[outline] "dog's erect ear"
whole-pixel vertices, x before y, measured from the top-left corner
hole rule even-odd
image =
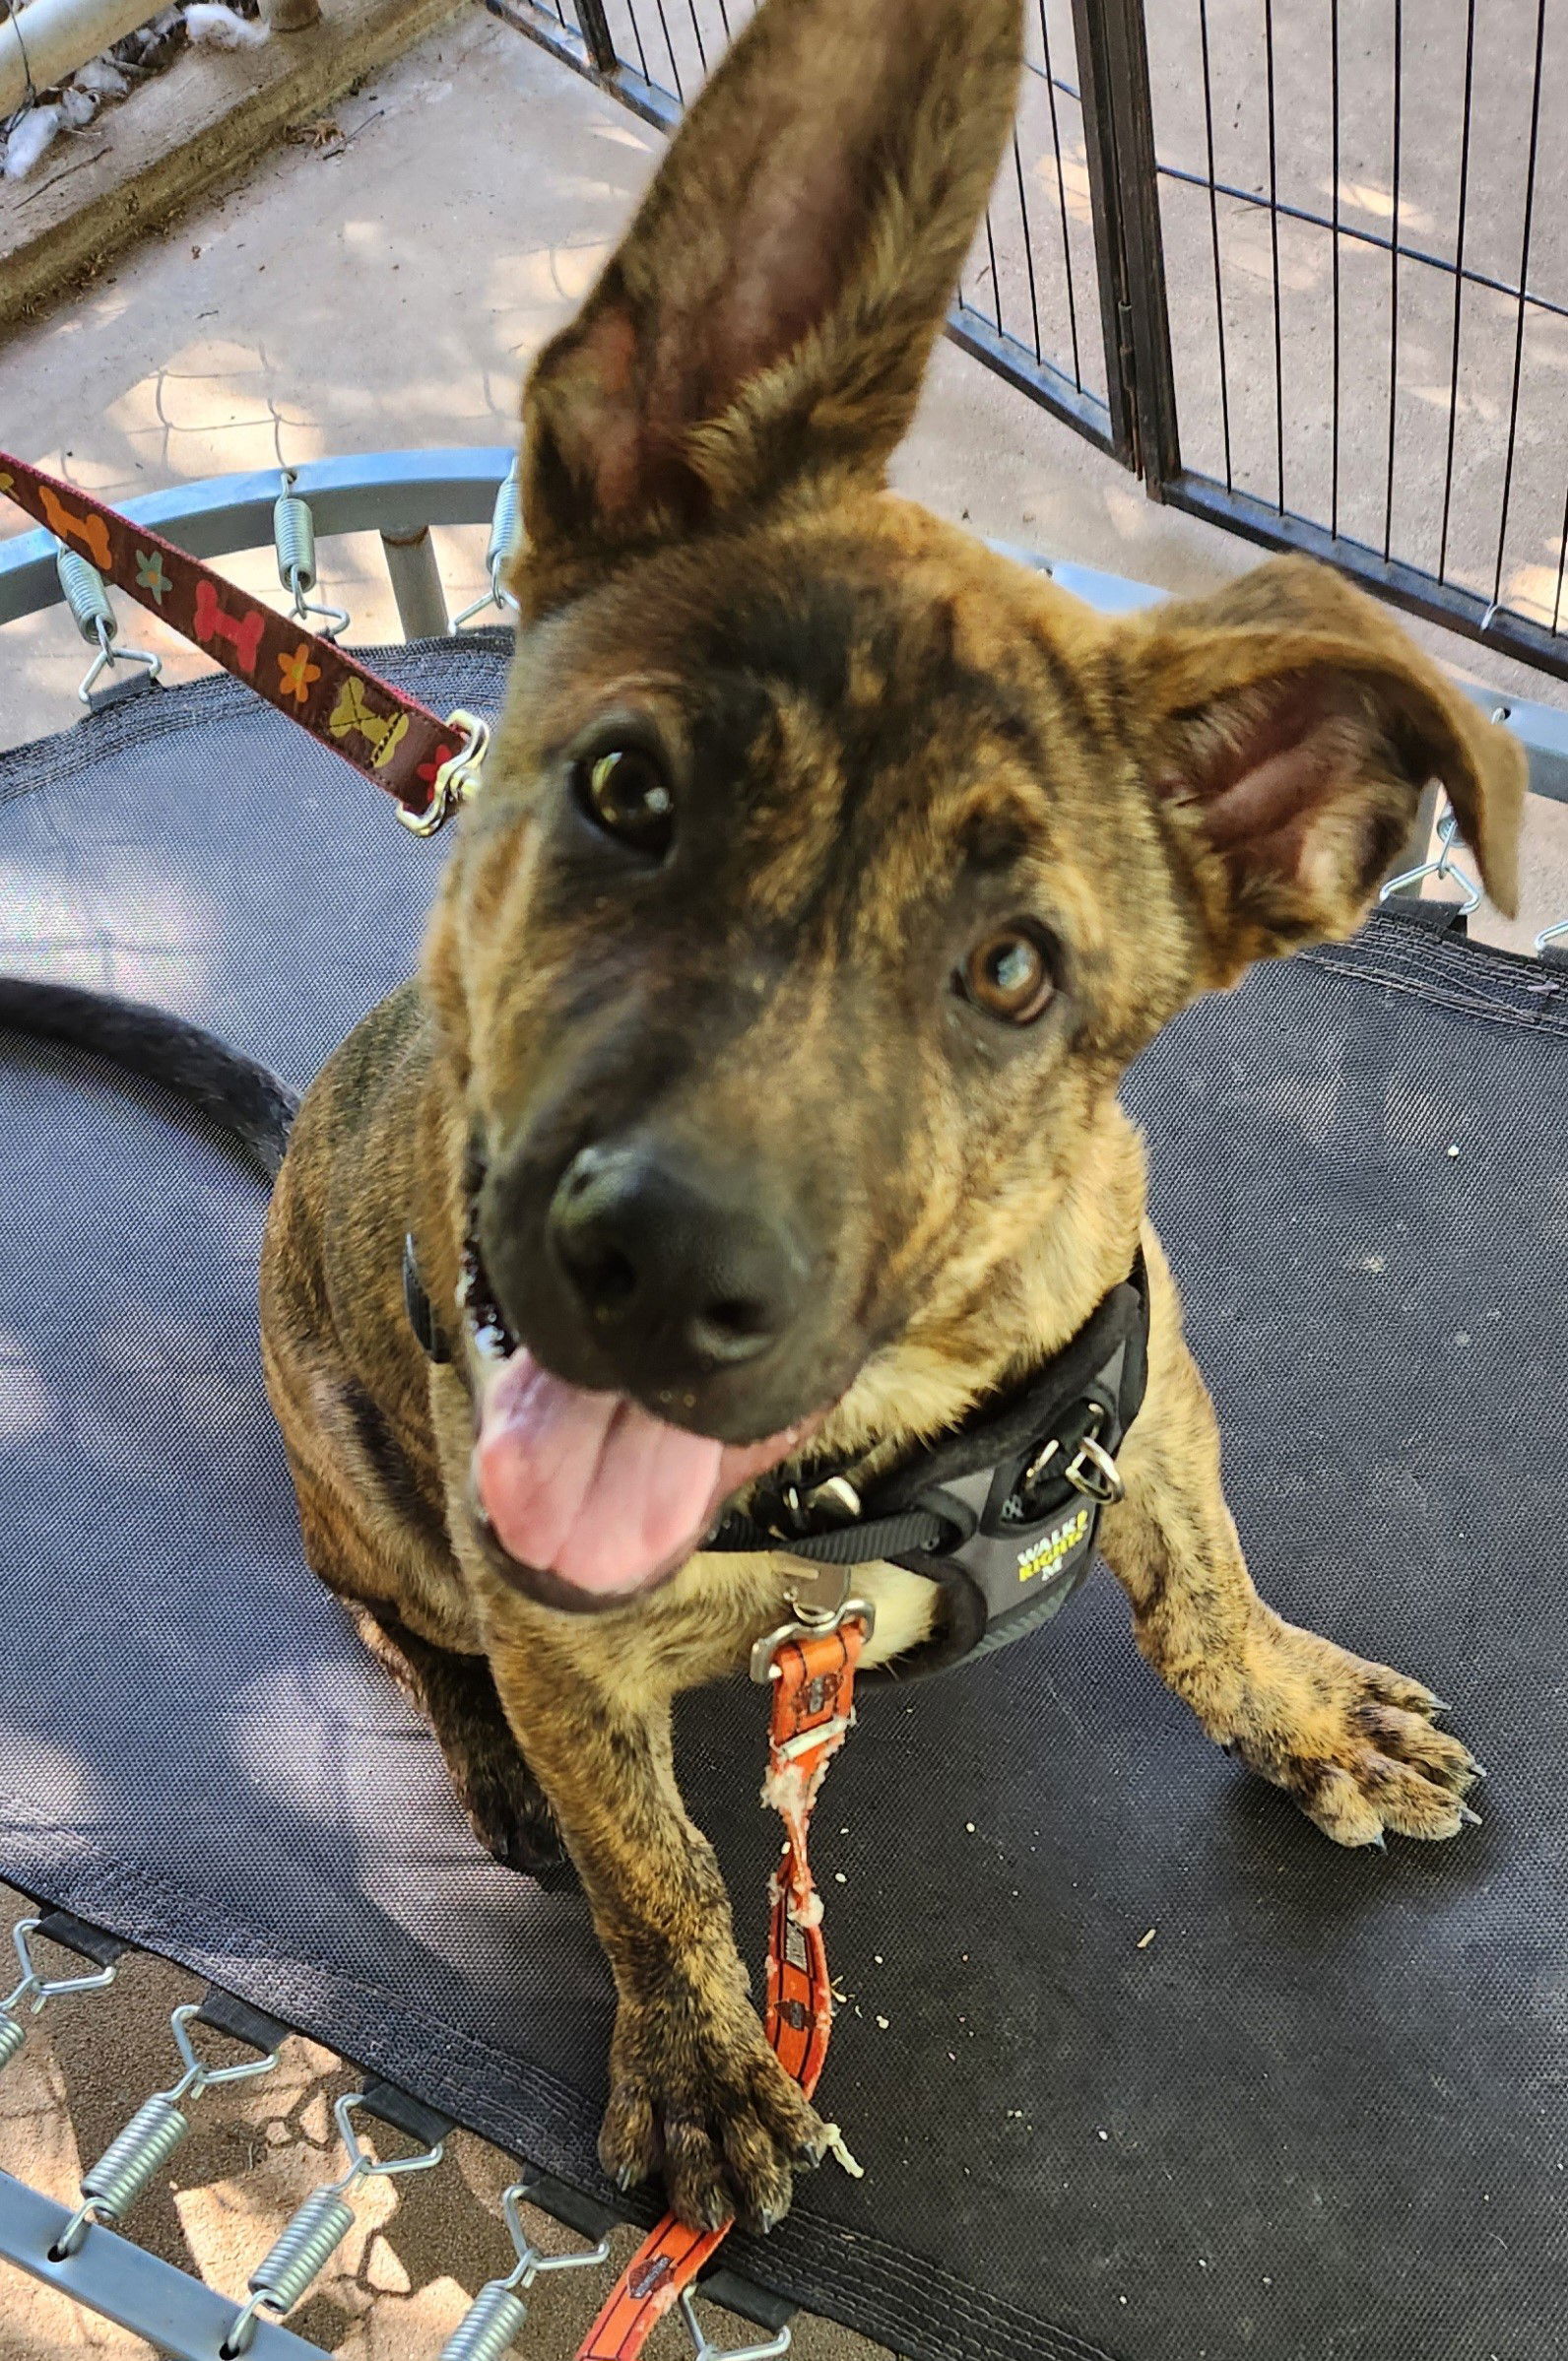
[[[524,513],[533,550],[518,569],[526,606],[552,603],[555,575],[756,503],[805,476],[877,476],[910,421],[929,354],[995,176],[1015,101],[1021,51],[1021,0],[764,0],[683,122],[630,230],[575,319],[539,357],[524,399]]]
[[[1425,784],[1441,781],[1493,900],[1511,914],[1517,902],[1517,850],[1526,775],[1523,748],[1457,689],[1374,602],[1315,560],[1274,559],[1208,599],[1159,607],[1129,627],[1118,643],[1130,724],[1149,782],[1197,888],[1213,942],[1215,982],[1230,981],[1250,960],[1313,940],[1343,938],[1362,922],[1380,879],[1410,832]]]

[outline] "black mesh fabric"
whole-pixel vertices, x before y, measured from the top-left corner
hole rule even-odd
[[[1155,1206],[1226,1426],[1230,1490],[1260,1584],[1283,1610],[1431,1678],[1491,1772],[1483,1826],[1452,1846],[1344,1857],[1210,1746],[1138,1660],[1108,1576],[1035,1640],[917,1691],[874,1694],[828,1788],[816,1847],[843,2005],[823,2094],[868,2170],[858,2184],[826,2168],[770,2241],[734,2243],[736,2266],[921,2361],[1547,2361],[1568,2351],[1567,1657],[1562,1603],[1568,986],[1563,976],[1382,917],[1354,947],[1295,959],[1178,1022],[1129,1083],[1152,1141]],[[9,1043],[0,1066],[0,1872],[235,1990],[572,2182],[601,2191],[593,2160],[611,1997],[580,1899],[512,1876],[476,1851],[428,1740],[301,1566],[291,1491],[257,1370],[253,1285],[263,1190],[230,1151],[163,1096],[68,1057]],[[135,700],[0,763],[5,962],[163,1001],[303,1081],[362,1011],[409,967],[441,854],[400,831],[383,800],[227,682]],[[741,1683],[689,1700],[681,1740],[689,1796],[727,1862],[745,1945],[759,1956],[774,1825],[757,1806],[762,1709]],[[434,704],[494,704],[502,658],[494,642],[393,651],[385,662]]]

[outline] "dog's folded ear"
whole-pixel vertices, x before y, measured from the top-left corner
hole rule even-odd
[[[543,351],[524,400],[524,510],[529,543],[516,582],[526,610],[539,613],[630,549],[758,505],[807,481],[878,478],[912,415],[930,350],[990,191],[1014,107],[1021,55],[1021,0],[764,0],[682,123],[630,230],[573,322]]]
[[[1434,778],[1444,787],[1491,898],[1510,914],[1516,908],[1518,844],[1527,767],[1520,743],[1450,684],[1380,607],[1322,564],[1297,557],[1271,560],[1209,598],[1152,609],[1119,637],[1115,667],[1125,725],[1205,915],[1214,953],[1213,982],[1230,982],[1251,960],[1314,940],[1344,938],[1362,922],[1380,880],[1411,831],[1423,788]]]

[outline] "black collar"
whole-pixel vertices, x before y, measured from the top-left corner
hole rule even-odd
[[[716,1552],[782,1551],[809,1561],[850,1567],[882,1560],[932,1579],[944,1592],[939,1629],[932,1638],[882,1670],[901,1677],[937,1671],[1012,1643],[1053,1616],[1088,1571],[1102,1508],[1122,1495],[1115,1460],[1143,1402],[1146,1383],[1149,1296],[1142,1249],[1127,1279],[1114,1286],[1073,1339],[1017,1388],[982,1407],[862,1491],[848,1470],[822,1466],[753,1491],[746,1513],[731,1512],[702,1546]],[[450,1348],[435,1321],[410,1237],[405,1242],[403,1278],[409,1320],[424,1350],[436,1362],[450,1359]]]

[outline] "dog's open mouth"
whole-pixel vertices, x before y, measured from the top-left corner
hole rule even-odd
[[[751,1445],[730,1445],[665,1422],[625,1395],[585,1390],[556,1377],[511,1337],[489,1283],[472,1220],[464,1252],[458,1295],[474,1357],[478,1413],[472,1486],[494,1542],[519,1566],[554,1579],[541,1588],[558,1605],[597,1605],[648,1591],[675,1571],[710,1533],[725,1504],[743,1485],[781,1462],[819,1420],[809,1417]]]

